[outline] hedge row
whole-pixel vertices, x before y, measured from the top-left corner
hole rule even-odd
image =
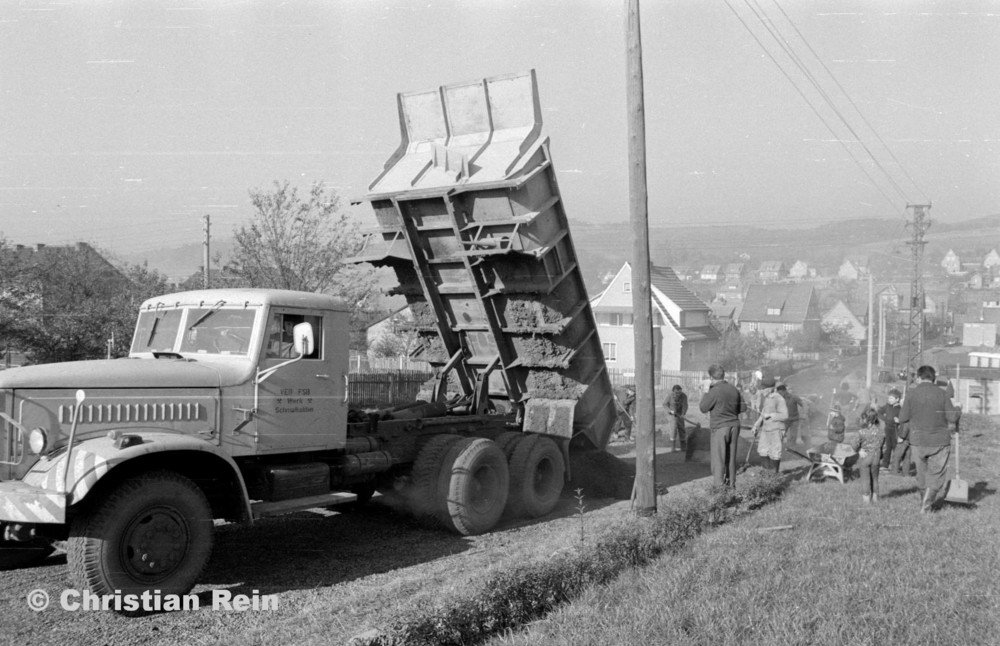
[[[753,469],[738,480],[736,490],[710,489],[707,494],[680,501],[650,518],[634,518],[605,532],[595,544],[577,551],[563,553],[547,561],[524,564],[492,574],[476,592],[435,605],[427,604],[408,609],[405,614],[393,618],[384,629],[352,639],[352,646],[421,646],[468,645],[483,641],[493,635],[517,628],[544,616],[557,606],[578,597],[585,588],[609,582],[625,569],[644,565],[661,555],[677,549],[702,532],[766,504],[779,496],[784,487],[784,481],[772,473]]]

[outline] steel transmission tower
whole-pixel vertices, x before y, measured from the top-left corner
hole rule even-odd
[[[922,278],[922,267],[923,253],[925,245],[924,235],[931,224],[931,220],[926,215],[932,205],[908,205],[907,209],[913,211],[913,220],[907,223],[907,228],[911,230],[912,239],[906,243],[911,246],[912,264],[912,272],[910,294],[908,335],[907,362],[908,378],[915,374],[923,347],[925,302]]]

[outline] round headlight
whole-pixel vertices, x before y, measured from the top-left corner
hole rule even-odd
[[[47,446],[47,432],[41,428],[35,428],[29,432],[29,445],[30,449],[34,454],[39,455],[44,452]]]

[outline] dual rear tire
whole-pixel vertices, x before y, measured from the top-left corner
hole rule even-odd
[[[548,437],[515,433],[503,433],[494,441],[483,438],[464,438],[453,435],[441,435],[430,438],[418,454],[411,475],[410,507],[420,518],[431,518],[448,529],[464,535],[480,534],[493,528],[506,510],[516,516],[539,517],[551,512],[558,502],[564,484],[565,464],[560,448]]]

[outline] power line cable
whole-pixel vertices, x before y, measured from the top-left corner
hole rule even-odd
[[[867,118],[837,78],[812,47],[793,21],[781,6],[777,0],[771,0],[782,14],[805,45],[843,94],[865,124],[869,128],[925,202],[929,201],[921,187],[913,178],[888,145]]]
[[[763,9],[755,0],[743,0],[747,7],[757,18],[778,45],[801,72],[834,114],[864,150],[875,166],[879,169],[906,204],[911,201],[907,195],[888,171],[875,156],[871,150],[837,106],[833,99],[787,40]]]
[[[905,215],[897,204],[891,200],[882,188],[865,168],[846,144],[834,130],[812,102],[790,76],[732,5],[729,0],[723,0],[727,6],[761,48],[765,54],[779,70],[829,131],[868,179],[872,185],[893,208],[899,215]]]

